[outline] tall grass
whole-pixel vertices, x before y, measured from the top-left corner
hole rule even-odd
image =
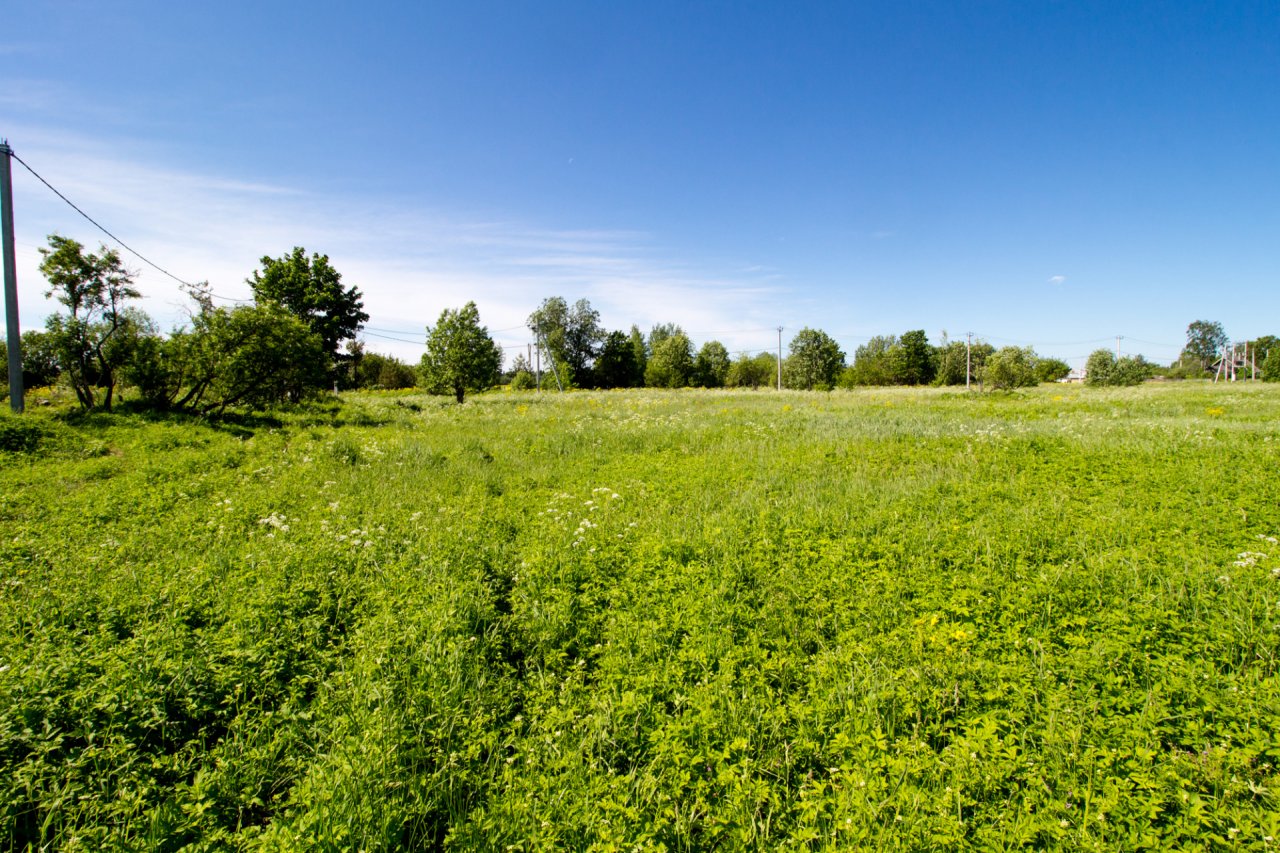
[[[375,395],[233,423],[111,416],[0,418],[0,814],[8,849],[529,850],[854,848],[1269,849],[1276,839],[1280,623],[1280,390],[1266,386],[1184,384],[1111,391],[1057,387],[986,397],[939,391],[490,394],[458,407],[429,397]]]

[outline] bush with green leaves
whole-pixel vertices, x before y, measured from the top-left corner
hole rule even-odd
[[[1280,346],[1272,348],[1262,366],[1262,380],[1269,382],[1280,382]]]
[[[731,388],[746,388],[755,389],[774,386],[777,380],[777,358],[772,352],[761,352],[754,356],[743,353],[731,363],[726,376],[726,385]]]
[[[803,390],[829,390],[835,387],[845,367],[845,355],[835,340],[821,330],[803,328],[794,336],[789,344],[789,354],[783,364],[783,379],[786,387]]]
[[[643,373],[636,359],[636,350],[630,338],[622,331],[613,331],[606,336],[592,368],[592,377],[596,386],[605,389],[635,387],[643,385]]]
[[[166,338],[150,337],[139,347],[127,373],[147,406],[158,409],[220,414],[231,408],[265,408],[288,402],[298,402],[324,389],[330,376],[320,338],[298,318],[277,304],[269,303],[222,308],[206,303],[194,317],[190,328],[176,331]]]
[[[1127,386],[1140,384],[1152,376],[1153,366],[1140,355],[1134,356],[1123,356],[1119,359],[1108,349],[1099,349],[1090,355],[1086,365],[1086,384],[1096,386]]]
[[[1038,381],[1036,370],[1037,358],[1032,347],[1022,347],[1009,346],[1000,349],[986,359],[981,376],[984,388],[991,390],[1009,390],[1037,385]]]
[[[726,385],[731,365],[731,361],[727,350],[721,342],[713,340],[705,343],[698,351],[693,369],[692,385],[707,388],[720,388]]]
[[[1036,362],[1035,373],[1038,383],[1056,382],[1065,378],[1070,374],[1071,368],[1066,362],[1055,358],[1038,358]]]
[[[688,386],[694,371],[694,362],[691,342],[683,332],[677,332],[661,339],[654,345],[647,361],[645,376],[645,386],[656,388],[682,388]]]

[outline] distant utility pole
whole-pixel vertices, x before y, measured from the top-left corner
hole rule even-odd
[[[783,326],[780,325],[777,329],[778,335],[778,346],[777,387],[780,392],[782,389],[782,336]]]
[[[24,412],[24,396],[20,330],[18,309],[11,168],[12,150],[6,139],[0,142],[0,237],[2,241],[3,267],[7,330],[9,393],[11,410],[16,414]]]
[[[971,349],[973,333],[968,331],[966,345],[966,391],[970,390],[970,380],[972,371],[971,366]]]
[[[559,391],[563,393],[565,389],[561,381],[556,368],[554,355],[546,345],[546,338],[540,336],[538,340],[540,348],[547,348],[549,359],[549,365],[555,379]]]
[[[1117,362],[1121,357],[1121,341],[1123,336],[1117,334],[1116,339],[1116,356]]]

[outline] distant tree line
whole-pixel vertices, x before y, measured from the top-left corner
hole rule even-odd
[[[880,386],[973,386],[985,390],[1011,389],[1064,379],[1071,370],[1063,360],[1038,356],[1032,348],[943,339],[935,346],[922,329],[871,338],[848,359],[836,340],[819,329],[803,328],[793,336],[781,364],[773,351],[731,353],[716,339],[695,347],[688,334],[675,323],[608,331],[588,301],[547,297],[527,318],[539,354],[536,367],[521,353],[503,374],[503,353],[480,322],[475,303],[443,311],[435,325],[426,327],[426,351],[417,366],[368,350],[358,336],[367,318],[359,288],[345,285],[327,257],[297,248],[278,258],[264,256],[247,281],[253,293],[252,303],[220,306],[206,284],[186,288],[193,304],[188,324],[163,335],[148,316],[130,304],[140,296],[118,254],[104,246],[95,255],[75,241],[55,234],[41,251],[47,293],[65,309],[48,317],[45,329],[22,335],[24,386],[31,388],[63,383],[73,391],[82,408],[111,410],[121,384],[133,387],[141,404],[152,409],[206,414],[292,402],[331,389],[396,389],[418,387],[463,401],[466,394],[483,391],[506,379],[512,388],[755,388],[776,386],[804,390]],[[1159,373],[1175,378],[1212,376],[1227,353],[1228,339],[1220,323],[1198,320],[1188,325],[1186,345],[1176,363],[1163,369],[1139,356],[1120,356],[1101,348],[1088,357],[1084,380],[1091,385],[1132,385]],[[1280,339],[1266,335],[1248,343],[1250,373],[1255,363],[1267,381],[1280,381]]]
[[[776,386],[779,374],[777,356],[771,351],[731,354],[721,342],[712,340],[695,349],[688,335],[674,322],[654,325],[646,336],[634,324],[628,332],[603,330],[597,313],[585,299],[570,305],[561,297],[551,297],[529,316],[528,325],[537,342],[546,383],[557,379],[565,387],[596,388],[644,387],[760,388]],[[788,389],[815,390],[871,385],[964,385],[966,381],[990,388],[1012,388],[1066,377],[1070,367],[1058,359],[1038,358],[1031,350],[1012,347],[998,351],[982,341],[967,349],[964,341],[946,341],[935,347],[921,329],[894,336],[878,336],[856,350],[851,364],[836,340],[822,330],[803,328],[791,340],[781,366],[781,384]],[[514,388],[532,388],[540,381],[524,356],[517,357],[508,376]]]

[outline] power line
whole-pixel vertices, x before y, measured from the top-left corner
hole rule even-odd
[[[35,177],[56,195],[84,218],[122,247],[156,270],[168,277],[187,287],[196,287],[192,283],[179,278],[158,265],[127,244],[91,217],[39,174],[16,154],[11,152],[11,156],[21,164]]]
[[[410,340],[405,338],[395,337],[368,331],[367,327],[360,330],[360,334],[365,334],[377,338],[405,343],[419,345],[426,345],[420,340]]]

